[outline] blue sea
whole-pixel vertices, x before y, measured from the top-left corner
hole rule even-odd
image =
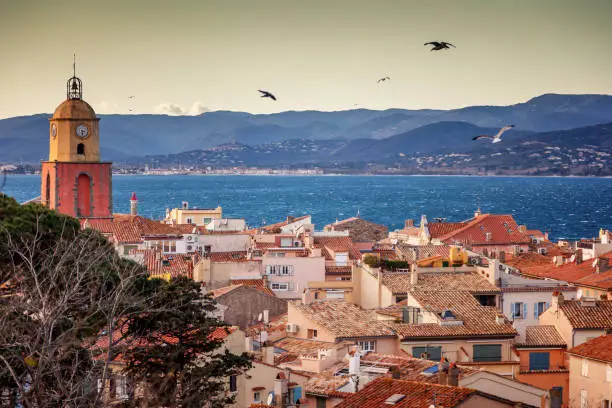
[[[470,218],[479,206],[483,212],[512,214],[519,224],[526,224],[529,228],[549,231],[553,239],[574,239],[597,236],[600,228],[612,229],[612,178],[547,178],[448,176],[252,176],[245,175],[227,176],[122,176],[113,176],[114,212],[129,213],[129,199],[132,191],[138,194],[140,214],[155,219],[163,217],[166,208],[179,207],[182,201],[188,201],[190,206],[205,208],[222,206],[225,217],[245,218],[250,227],[282,221],[288,215],[296,216],[310,214],[318,230],[329,223],[359,214],[362,218],[388,226],[390,230],[402,228],[405,219],[413,218],[417,224],[422,214],[426,214],[430,222],[435,217],[443,217],[450,221],[460,221]],[[4,192],[21,202],[40,195],[40,177],[29,175],[8,176]]]

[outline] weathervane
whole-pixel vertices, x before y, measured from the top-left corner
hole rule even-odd
[[[76,54],[73,54],[73,77],[70,78],[67,83],[67,99],[82,99],[82,83],[80,79],[76,75]]]

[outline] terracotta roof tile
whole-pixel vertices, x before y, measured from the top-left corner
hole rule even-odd
[[[410,282],[410,273],[404,272],[386,272],[382,273],[382,284],[390,289],[393,294],[405,293],[413,289],[438,290],[465,290],[475,294],[489,294],[500,293],[500,289],[491,283],[476,271],[468,272],[418,272],[417,284],[414,287]]]
[[[350,260],[356,260],[361,259],[361,253],[359,250],[354,244],[350,237],[337,237],[315,236],[314,239],[314,244],[320,245],[325,248],[334,252],[348,252]],[[326,255],[325,256],[327,260],[335,260],[330,256],[329,252],[325,251]]]
[[[574,329],[612,329],[612,300],[601,300],[593,301],[591,306],[582,300],[564,300],[560,307]]]
[[[446,310],[450,310],[457,321],[462,321],[462,325],[449,325],[441,324],[444,320],[439,316],[439,323],[410,324],[406,323],[388,323],[396,332],[405,339],[410,338],[431,338],[448,337],[452,338],[483,337],[514,337],[517,333],[510,322],[504,318],[502,323],[497,323],[498,312],[496,308],[483,306],[468,291],[430,291],[419,290],[410,292],[410,297],[414,298],[426,311],[435,313],[439,315]]]
[[[435,396],[437,405],[441,407],[455,407],[465,400],[476,391],[471,389],[434,384],[384,378],[379,378],[369,383],[357,393],[352,394],[335,407],[337,408],[359,408],[363,407],[374,408],[378,407],[383,408],[389,407],[390,405],[385,402],[388,398],[396,394],[400,394],[404,396],[401,400],[392,405],[397,408],[429,408]]]
[[[437,237],[440,241],[468,243],[474,245],[496,245],[519,244],[526,244],[530,243],[530,238],[525,234],[519,231],[517,223],[511,215],[483,214],[465,223],[460,227]],[[431,235],[431,227],[438,224],[436,222],[428,225]],[[491,234],[490,239],[487,239],[487,233]]]
[[[568,354],[570,354],[596,360],[612,363],[612,334],[605,335],[595,338],[580,345],[568,350]]]
[[[345,341],[333,343],[309,339],[304,339],[292,337],[285,337],[275,342],[274,346],[292,354],[303,355],[317,355],[319,350],[338,349],[352,345],[354,343]]]
[[[424,245],[420,246],[403,244],[399,244],[397,247],[397,252],[399,252],[401,259],[409,262],[413,264],[416,260],[420,260],[436,256],[441,256],[447,258],[449,257],[450,247],[446,245]]]
[[[528,326],[526,329],[525,342],[516,344],[516,348],[543,347],[566,347],[567,345],[565,341],[558,332],[555,326],[547,325],[540,326]]]
[[[209,255],[211,262],[244,262],[249,261],[247,258],[247,251],[232,251],[228,252],[211,252]]]
[[[427,225],[431,238],[438,238],[444,236],[461,228],[465,226],[468,223],[456,222],[432,222]]]
[[[271,341],[285,337],[287,320],[287,313],[283,314],[270,319],[268,326],[266,327],[263,322],[258,324],[249,326],[245,331],[246,335],[252,337],[257,336],[260,332],[265,331],[271,336],[273,334],[275,335],[274,339],[270,338],[270,342]]]
[[[325,268],[325,274],[328,275],[351,275],[352,271],[352,267],[350,266],[330,266],[326,265]]]
[[[583,277],[573,282],[577,285],[582,286],[587,286],[605,290],[612,290],[612,269],[602,273],[597,273]]]
[[[169,276],[173,278],[181,276],[192,278],[193,276],[193,255],[177,254],[172,255],[166,254],[162,254],[154,250],[146,250],[144,253],[144,263],[152,277],[160,277]]]
[[[242,285],[252,287],[261,291],[269,295],[276,297],[276,295],[270,288],[266,286],[263,279],[232,279],[232,285]]]
[[[345,339],[367,337],[395,337],[394,332],[385,324],[378,320],[374,312],[361,309],[357,306],[342,300],[326,300],[322,301],[318,301],[305,305],[300,302],[294,302],[290,304],[303,314],[306,318],[318,324],[323,327],[333,335],[337,339]]]

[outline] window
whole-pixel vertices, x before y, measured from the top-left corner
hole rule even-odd
[[[412,353],[413,357],[418,358],[424,358],[428,360],[435,361],[440,361],[442,357],[442,353],[441,346],[427,346],[423,347],[412,347]]]
[[[256,404],[257,403],[261,402],[261,393],[257,391],[253,393],[253,400]]]
[[[124,376],[117,376],[115,379],[116,394],[116,398],[123,400],[125,400],[129,398],[127,387],[127,378]]]
[[[79,143],[77,146],[77,154],[80,155],[84,155],[85,153],[85,147],[83,143]]]
[[[128,245],[124,246],[124,252],[123,250],[124,255],[129,255],[130,251],[138,249],[138,247],[134,245]]]
[[[294,266],[292,265],[267,265],[266,268],[266,272],[268,275],[289,276],[294,274]]]
[[[204,225],[208,225],[212,220],[212,218],[204,217],[203,219],[203,223]]]
[[[230,392],[236,392],[237,390],[237,378],[235,375],[231,375],[229,380],[229,384]]]
[[[307,332],[307,337],[310,339],[316,339],[318,334],[318,333],[317,329],[308,329]]]
[[[550,363],[550,356],[549,352],[531,352],[529,355],[529,371],[544,370],[548,370],[550,366],[549,361]]]
[[[314,295],[314,299],[316,299],[314,300],[319,299],[319,292],[315,292]]]
[[[601,407],[604,408],[612,408],[612,402],[610,400],[606,399],[605,398],[602,402]]]
[[[369,351],[374,352],[376,351],[376,341],[358,341],[357,343],[360,349],[365,352]]]
[[[291,247],[293,242],[292,238],[281,238],[280,241],[280,246],[283,247]]]
[[[606,369],[606,381],[608,382],[612,382],[612,366],[607,366]]]
[[[537,319],[538,319],[541,314],[549,307],[549,303],[547,302],[537,302],[535,303],[534,304],[534,318]]]
[[[515,303],[511,303],[511,314],[513,319],[522,319],[526,318],[527,314],[527,304],[522,302],[517,302]]]
[[[582,361],[581,371],[581,375],[584,377],[588,377],[588,360],[583,358]]]
[[[326,398],[320,397],[316,397],[316,408],[326,408]]]
[[[172,253],[176,252],[176,241],[163,241],[163,245],[162,250],[164,252]]]
[[[274,291],[288,291],[289,289],[289,283],[274,282],[272,283],[271,284],[271,289]]]
[[[483,344],[479,345],[473,345],[473,361],[478,362],[498,362],[502,360],[501,344]]]
[[[193,219],[191,217],[187,217],[189,218],[186,218],[186,223],[189,224],[193,224]]]
[[[580,393],[580,407],[583,408],[588,408],[588,398],[587,391],[585,390],[581,390]]]

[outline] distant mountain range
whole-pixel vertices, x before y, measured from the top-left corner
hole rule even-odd
[[[605,154],[609,148],[612,117],[612,95],[571,95],[545,94],[525,102],[509,106],[477,106],[451,110],[414,110],[392,109],[381,111],[360,109],[334,112],[292,111],[263,115],[224,111],[210,112],[197,116],[137,115],[101,115],[101,151],[104,159],[120,162],[198,165],[254,165],[269,166],[307,163],[326,166],[351,162],[387,164],[411,167],[409,161],[429,155],[467,154],[472,159],[464,163],[486,162],[488,156],[508,149],[532,156],[546,145],[574,151],[587,143]],[[0,120],[0,162],[16,162],[37,163],[48,155],[48,115],[43,114]],[[492,133],[505,124],[515,124],[516,128],[505,135],[504,142],[496,145],[484,142],[472,142],[470,137],[482,133]],[[520,161],[529,162],[524,156]]]

